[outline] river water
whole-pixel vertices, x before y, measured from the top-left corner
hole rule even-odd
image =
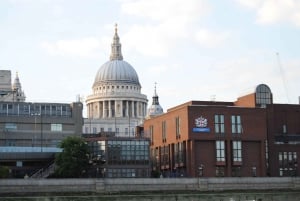
[[[0,201],[300,201],[300,192],[286,192],[282,192],[250,193],[185,193],[187,194],[174,192],[174,194],[169,192],[164,194],[162,193],[154,193],[131,195],[124,195],[126,194],[118,195],[77,195],[71,196],[73,195],[66,196],[62,195],[40,196],[32,196],[28,195],[24,196],[12,196],[14,195],[0,197]]]

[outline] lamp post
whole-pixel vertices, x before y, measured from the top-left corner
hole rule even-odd
[[[255,177],[256,177],[257,172],[256,171],[256,166],[253,166],[252,169],[252,176]]]
[[[32,113],[34,114],[30,114],[35,117],[34,128],[34,132],[36,135],[36,124],[37,122],[36,119],[37,121],[36,117],[39,116],[40,116],[40,138],[41,152],[43,152],[43,121],[42,117],[43,119],[42,113]]]
[[[202,177],[203,176],[204,166],[205,165],[201,164],[200,165],[198,168],[198,177]]]
[[[298,164],[296,160],[294,163],[295,175],[296,178],[297,176],[298,168]]]

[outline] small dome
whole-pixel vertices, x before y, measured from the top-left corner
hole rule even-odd
[[[160,105],[159,102],[159,98],[156,91],[156,84],[155,82],[155,87],[154,94],[152,98],[152,105],[149,107],[148,112],[148,118],[150,118],[163,114],[163,109]]]
[[[95,78],[94,85],[94,86],[105,82],[113,82],[124,83],[135,84],[139,86],[140,86],[139,79],[137,74],[135,70],[130,64],[125,61],[121,60],[112,60],[103,64],[99,70],[98,71]]]

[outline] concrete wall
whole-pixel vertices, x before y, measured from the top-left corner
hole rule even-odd
[[[180,178],[142,179],[127,179],[123,178],[117,179],[0,179],[0,194],[17,193],[63,192],[74,192],[78,193],[83,192],[94,192],[98,193],[119,192],[155,191],[167,191],[171,190],[190,191],[212,191],[235,190],[272,190],[276,189],[287,190],[300,190],[300,177],[254,178]]]

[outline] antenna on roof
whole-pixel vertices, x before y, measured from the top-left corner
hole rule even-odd
[[[280,71],[281,77],[283,82],[284,88],[286,95],[288,103],[290,102],[288,91],[287,86],[286,80],[285,78],[283,69],[280,61],[280,57],[278,52],[276,52],[277,60]]]

